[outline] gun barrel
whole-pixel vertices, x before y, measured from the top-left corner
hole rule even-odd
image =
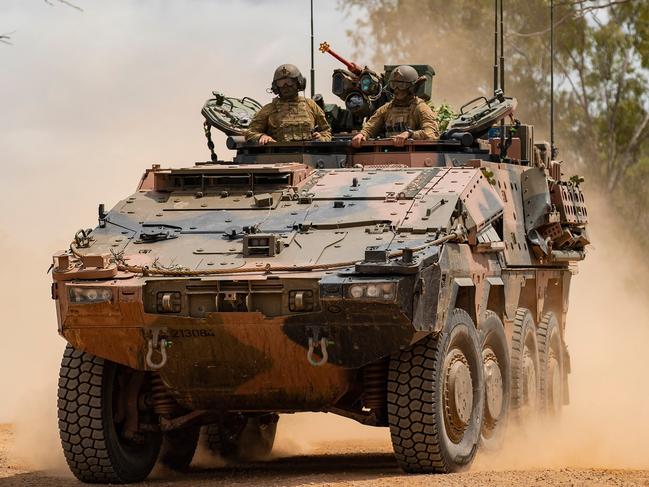
[[[320,51],[324,53],[325,51],[331,55],[336,59],[345,65],[348,69],[350,71],[356,75],[360,75],[363,69],[356,64],[352,62],[347,60],[331,49],[328,43],[324,42],[320,46]]]

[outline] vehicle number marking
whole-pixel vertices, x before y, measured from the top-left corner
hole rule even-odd
[[[170,332],[170,338],[190,338],[211,337],[215,337],[214,331],[209,329],[171,329]]]

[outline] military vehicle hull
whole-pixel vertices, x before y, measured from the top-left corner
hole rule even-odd
[[[564,337],[570,278],[584,255],[586,211],[580,189],[561,181],[553,160],[535,164],[521,158],[533,148],[518,146],[520,160],[494,163],[488,146],[470,149],[455,141],[410,143],[401,151],[387,150],[384,142],[367,143],[359,152],[344,144],[290,144],[285,147],[240,147],[234,164],[203,164],[183,169],[152,168],[145,173],[136,192],[105,213],[101,207],[97,229],[78,232],[70,250],[55,254],[53,296],[56,301],[60,333],[70,344],[63,363],[59,406],[64,448],[73,472],[82,480],[124,482],[146,477],[161,445],[177,455],[161,457],[168,466],[181,467],[190,461],[200,425],[209,425],[215,451],[242,459],[250,444],[241,439],[248,434],[269,453],[278,413],[327,410],[372,426],[390,426],[398,462],[409,472],[451,472],[469,465],[478,446],[501,442],[511,405],[519,418],[539,409],[555,415],[568,397],[569,358]],[[95,385],[98,399],[104,392],[116,369],[112,409],[85,410],[86,417],[101,416],[114,434],[113,451],[148,448],[156,451],[120,470],[111,464],[97,474],[91,469],[93,456],[74,450],[75,443],[99,433],[90,427],[75,428],[89,399],[77,390]],[[425,433],[432,424],[442,433]]]

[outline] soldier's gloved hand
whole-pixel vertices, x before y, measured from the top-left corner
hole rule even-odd
[[[356,148],[357,148],[361,147],[361,143],[367,139],[363,133],[357,133],[351,140],[352,146]]]
[[[405,141],[409,138],[409,131],[405,131],[393,137],[394,145],[398,147],[402,147],[405,145]]]
[[[259,137],[258,144],[263,145],[264,145],[270,142],[275,142],[277,141],[270,136],[265,134],[264,134]]]
[[[317,131],[312,133],[312,139],[314,140],[318,140],[322,138],[321,134]]]

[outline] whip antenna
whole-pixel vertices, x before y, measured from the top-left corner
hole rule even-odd
[[[499,60],[500,68],[500,96],[504,96],[505,84],[505,72],[504,49],[504,33],[503,6],[504,0],[500,0],[500,62]],[[500,161],[505,160],[507,155],[508,145],[506,134],[505,120],[503,116],[500,123]],[[511,143],[510,139],[509,143]]]
[[[504,0],[500,0],[500,88],[504,94],[505,88],[505,72],[504,49],[504,29],[503,10],[503,6]]]
[[[310,0],[310,19],[311,25],[310,23],[311,33],[311,63],[310,80],[310,84],[311,98],[315,97],[315,80],[314,57],[314,32],[313,9],[313,0]]]
[[[498,61],[498,0],[494,0],[494,44],[493,79],[493,90],[495,94],[498,88],[498,72],[499,68]]]
[[[550,127],[551,149],[551,158],[554,159],[558,153],[555,145],[554,124],[554,0],[550,0],[550,5],[550,76],[550,81],[551,85],[550,96]]]

